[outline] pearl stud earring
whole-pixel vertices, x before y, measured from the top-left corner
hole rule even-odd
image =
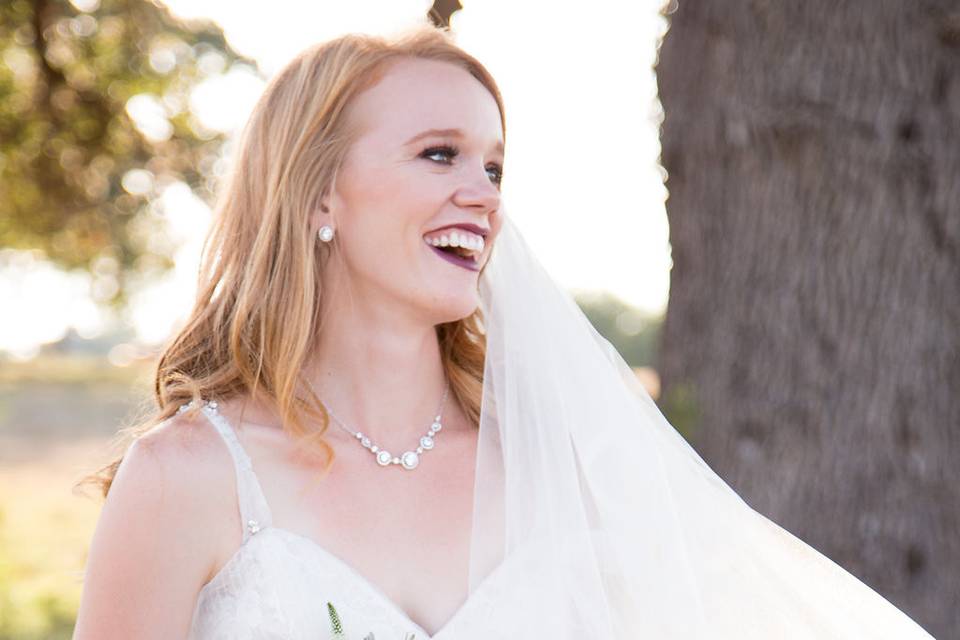
[[[334,232],[333,228],[328,225],[324,225],[319,229],[318,235],[321,241],[326,242],[330,242],[334,236]]]

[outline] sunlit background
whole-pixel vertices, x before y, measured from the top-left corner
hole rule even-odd
[[[619,314],[617,324],[625,334],[636,333],[643,318],[660,315],[666,306],[670,260],[657,128],[661,117],[652,69],[656,42],[664,27],[656,0],[610,3],[558,3],[487,1],[468,4],[452,16],[451,25],[459,44],[487,65],[500,85],[507,109],[507,151],[503,192],[505,206],[551,273],[578,297],[605,291],[636,310]],[[122,182],[129,194],[155,197],[149,210],[159,223],[157,242],[166,247],[176,267],[161,277],[146,272],[133,292],[130,305],[118,313],[97,302],[112,295],[116,286],[109,261],[92,270],[61,271],[36,251],[0,250],[0,351],[20,361],[34,357],[44,345],[60,341],[89,342],[107,350],[111,362],[120,365],[164,341],[184,317],[193,299],[201,243],[212,216],[209,207],[182,182],[159,184],[150,171],[129,170]],[[183,20],[212,20],[222,28],[229,43],[239,53],[258,62],[259,70],[241,62],[228,67],[221,55],[206,54],[197,65],[209,76],[187,95],[159,98],[145,93],[129,98],[125,108],[145,137],[160,142],[172,136],[171,118],[187,110],[196,129],[237,134],[268,78],[304,47],[349,31],[388,33],[424,21],[431,2],[397,0],[357,3],[311,3],[277,0],[265,5],[218,0],[170,0],[164,4]],[[189,51],[163,40],[150,45],[150,65],[158,72],[170,72]],[[233,147],[231,137],[215,167],[222,175]],[[95,11],[99,0],[73,0],[79,11]],[[16,54],[7,51],[4,62],[16,70]],[[538,28],[548,14],[549,28]]]

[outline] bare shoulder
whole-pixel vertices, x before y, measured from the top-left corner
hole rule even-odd
[[[155,495],[158,507],[171,510],[194,521],[225,513],[216,507],[230,501],[223,499],[234,491],[234,477],[231,457],[222,438],[205,416],[199,413],[174,416],[140,437],[129,449],[117,473],[116,482],[131,484]]]
[[[224,540],[232,544],[235,536],[230,533],[241,530],[236,498],[236,481],[232,457],[222,437],[201,412],[189,412],[174,416],[140,437],[128,452],[132,469],[129,475],[138,478],[130,484],[145,483],[147,492],[154,492],[157,506],[169,520],[203,534],[197,538],[191,536],[187,539],[213,551],[215,556],[209,565],[204,583],[211,577],[219,564],[216,559],[223,554]],[[144,467],[143,472],[136,471],[138,466]]]
[[[204,415],[177,414],[140,437],[127,450],[115,476],[91,540],[74,638],[186,637],[197,596],[217,566],[231,529],[230,509],[236,509],[236,502],[223,498],[235,489],[230,455],[221,438]]]
[[[210,474],[217,475],[224,463],[229,467],[230,459],[222,438],[207,418],[198,411],[178,414],[161,423],[140,437],[133,446],[138,448],[158,464],[174,469],[179,473]]]

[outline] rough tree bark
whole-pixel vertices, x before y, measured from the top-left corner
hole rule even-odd
[[[960,251],[960,4],[953,0],[772,2],[761,0],[680,2],[663,43],[657,72],[665,118],[662,136],[673,269],[659,365],[665,398],[690,388],[700,417],[689,437],[702,456],[748,503],[852,572],[939,638],[960,638]]]

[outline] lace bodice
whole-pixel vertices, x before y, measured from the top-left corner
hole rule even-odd
[[[350,565],[305,536],[272,525],[271,513],[251,463],[232,426],[217,410],[216,402],[207,402],[200,409],[224,439],[234,461],[241,521],[244,525],[241,545],[219,572],[199,591],[189,640],[243,640],[247,639],[324,640],[333,636],[326,602],[331,602],[336,607],[347,638],[359,640],[372,632],[378,640],[406,640],[411,633],[419,640],[463,637],[466,628],[476,628],[489,612],[494,574],[488,576],[442,628],[433,637],[411,619],[404,611]]]

